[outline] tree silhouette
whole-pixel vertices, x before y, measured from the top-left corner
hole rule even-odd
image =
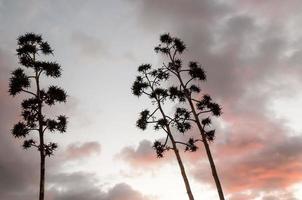
[[[204,69],[196,62],[189,62],[187,67],[183,66],[183,63],[180,57],[186,48],[185,44],[178,38],[172,37],[168,34],[164,34],[160,36],[160,44],[155,47],[155,52],[162,54],[169,61],[163,64],[162,69],[166,71],[169,75],[176,77],[177,86],[170,87],[171,98],[173,101],[177,99],[181,102],[186,102],[190,109],[188,113],[192,114],[192,119],[187,119],[188,122],[193,122],[196,124],[201,136],[201,140],[192,140],[188,143],[194,145],[198,141],[202,141],[204,145],[211,168],[213,177],[216,185],[220,200],[224,200],[224,195],[209,146],[209,142],[213,141],[215,137],[215,130],[208,130],[211,124],[210,116],[204,116],[211,114],[214,116],[221,116],[221,107],[216,103],[212,101],[211,97],[207,94],[201,95],[201,90],[196,83],[206,81],[206,75]]]
[[[142,111],[138,120],[136,124],[140,129],[145,130],[148,124],[153,124],[155,130],[163,130],[166,135],[165,140],[163,141],[158,140],[154,142],[153,147],[155,150],[158,158],[163,157],[165,151],[173,150],[175,154],[183,179],[189,199],[192,200],[194,199],[188,179],[185,170],[179,151],[177,144],[186,145],[185,151],[196,151],[197,148],[194,143],[195,140],[191,138],[188,143],[176,141],[172,133],[172,128],[176,128],[180,133],[183,133],[190,129],[190,124],[188,121],[190,118],[190,113],[184,108],[177,108],[173,117],[167,115],[164,109],[164,105],[171,95],[170,91],[162,87],[163,82],[167,80],[169,76],[168,70],[161,68],[156,69],[152,69],[151,65],[147,64],[144,64],[138,67],[138,71],[140,75],[136,77],[136,79],[132,87],[132,93],[137,96],[146,95],[150,99],[152,104],[154,108],[151,113],[148,109]]]
[[[19,68],[12,72],[12,77],[10,78],[9,89],[10,95],[15,96],[20,93],[24,93],[31,97],[23,100],[22,105],[22,116],[23,120],[15,124],[11,132],[17,138],[26,138],[31,133],[35,131],[39,134],[38,141],[33,138],[24,140],[23,147],[25,149],[32,147],[36,148],[40,153],[40,181],[39,200],[44,200],[45,165],[45,160],[46,156],[51,156],[56,148],[58,147],[56,143],[50,142],[45,144],[44,135],[47,131],[52,132],[58,131],[62,133],[66,131],[66,127],[67,121],[65,115],[60,115],[55,119],[47,118],[42,110],[44,106],[52,106],[58,102],[66,102],[66,92],[62,89],[56,86],[49,86],[47,90],[41,89],[40,80],[43,74],[48,77],[57,78],[61,77],[61,67],[58,63],[45,61],[41,60],[48,55],[53,54],[53,50],[47,42],[43,41],[42,36],[32,33],[26,33],[18,38],[18,44],[17,53],[20,64],[25,67],[29,74],[28,76],[23,69]]]

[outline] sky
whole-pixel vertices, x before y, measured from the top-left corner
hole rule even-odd
[[[10,73],[19,66],[16,54],[17,37],[27,32],[41,34],[54,50],[54,56],[49,57],[62,65],[62,78],[54,80],[44,80],[43,85],[55,84],[64,88],[68,94],[67,103],[53,107],[47,114],[56,115],[63,113],[68,116],[68,128],[65,134],[47,134],[47,140],[58,142],[59,148],[54,155],[46,160],[46,200],[154,200],[187,199],[185,188],[174,156],[170,154],[158,160],[151,146],[154,141],[163,137],[163,132],[154,132],[151,128],[144,132],[135,127],[139,112],[150,105],[147,98],[137,98],[131,94],[131,86],[137,74],[137,67],[143,63],[149,63],[156,67],[161,65],[163,59],[152,50],[159,43],[159,34],[168,33],[182,39],[187,46],[183,59],[199,61],[206,71],[208,80],[201,87],[223,106],[223,115],[215,120],[216,138],[210,146],[227,200],[302,200],[302,127],[301,123],[302,87],[302,1],[298,0],[131,0],[113,0],[109,1],[93,0],[0,0],[0,190],[0,198],[8,200],[31,200],[37,198],[39,178],[39,153],[33,149],[24,151],[21,146],[23,140],[15,139],[10,133],[11,128],[20,118],[22,95],[15,98],[8,95],[8,85]],[[204,150],[201,145],[196,153],[181,153],[195,198],[216,200],[218,197]]]

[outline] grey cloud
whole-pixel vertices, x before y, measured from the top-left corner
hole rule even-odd
[[[83,55],[88,58],[93,58],[104,57],[109,56],[108,47],[107,45],[103,45],[105,44],[100,40],[97,38],[82,32],[73,32],[70,39],[72,44],[78,49],[80,54]]]
[[[37,181],[34,166],[38,165],[38,160],[33,157],[34,152],[27,152],[23,150],[21,146],[21,142],[17,139],[13,138],[10,132],[12,127],[19,117],[18,106],[17,102],[8,95],[8,75],[13,68],[13,62],[9,54],[4,52],[5,51],[0,50],[0,62],[1,66],[0,71],[0,118],[0,138],[1,136],[0,145],[0,190],[1,198],[9,200],[19,199],[23,198],[22,194],[26,193],[25,197],[31,198],[34,193],[33,189],[29,183]]]
[[[83,143],[75,143],[68,145],[68,146],[64,153],[65,154],[67,159],[72,159],[70,160],[76,159],[80,159],[84,157],[87,157],[94,154],[99,154],[101,150],[101,145],[97,142],[87,142]]]
[[[158,165],[162,165],[166,163],[171,160],[172,157],[170,152],[167,152],[163,158],[157,158],[155,150],[151,147],[153,146],[152,142],[151,142],[147,140],[143,140],[138,144],[139,145],[135,148],[131,146],[125,147],[121,150],[119,154],[116,155],[117,158],[122,160],[129,164],[134,168],[144,169],[148,168],[151,169],[158,166]]]
[[[96,184],[96,181],[94,177],[94,174],[85,173],[81,172],[77,172],[73,173],[69,173],[71,174],[63,173],[57,174],[50,177],[48,183],[49,181],[49,185],[53,185],[49,188],[49,192],[47,192],[48,198],[48,199],[53,200],[80,200],[84,199],[91,200],[97,200],[103,199],[104,195]]]
[[[65,174],[59,174],[54,176],[50,178],[50,184],[54,185],[49,189],[48,200],[81,200],[85,199],[90,200],[151,200],[150,198],[143,195],[137,191],[132,188],[132,187],[125,183],[121,183],[117,184],[110,188],[107,192],[102,189],[102,186],[99,186],[96,179],[94,178],[94,174],[83,173],[81,172],[75,172],[77,173]]]
[[[137,191],[133,190],[130,186],[124,183],[121,183],[116,185],[108,191],[104,200],[150,200],[152,199],[148,197],[143,195]]]
[[[237,13],[239,11],[230,9],[228,5],[214,1],[199,1],[185,2],[165,1],[157,2],[143,1],[141,8],[141,17],[145,26],[152,26],[152,22],[155,21],[159,24],[165,24],[162,26],[167,26],[166,31],[175,32],[177,36],[183,39],[188,46],[187,57],[199,61],[204,65],[209,77],[207,88],[211,89],[215,94],[225,98],[235,95],[241,95],[249,84],[250,85],[256,82],[265,81],[274,77],[284,69],[284,63],[280,63],[280,58],[288,49],[288,40],[283,26],[270,24],[264,26],[251,16]],[[219,51],[213,51],[216,47],[220,47]],[[163,30],[156,26],[157,30]],[[208,12],[201,12],[206,9]],[[199,12],[194,12],[195,8]]]
[[[210,23],[219,17],[221,17],[229,12],[231,9],[229,6],[212,1],[208,0],[200,1],[191,0],[187,1],[176,0],[176,1],[171,0],[161,1],[158,0],[154,1],[149,1],[145,0],[145,1],[138,2],[139,6],[138,12],[140,15],[140,19],[144,27],[149,30],[157,30],[160,28],[169,28],[174,29],[176,24],[183,26],[187,23],[189,23],[192,25],[198,24],[203,25],[203,23]]]

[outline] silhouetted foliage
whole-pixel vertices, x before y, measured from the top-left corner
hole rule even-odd
[[[185,151],[188,151],[193,152],[197,151],[198,147],[194,144],[198,141],[193,138],[190,138],[187,143],[187,145],[185,149]]]
[[[153,145],[153,147],[156,151],[157,156],[158,158],[162,158],[163,156],[164,151],[168,150],[167,149],[167,147],[159,141],[155,141]]]
[[[50,119],[46,117],[42,109],[45,105],[51,106],[57,103],[65,103],[67,95],[64,90],[56,86],[49,86],[47,91],[41,88],[40,83],[43,74],[48,77],[55,78],[59,78],[61,75],[61,66],[55,62],[49,62],[42,60],[38,60],[39,56],[46,56],[54,53],[53,51],[48,43],[42,39],[41,35],[38,35],[34,33],[26,33],[18,38],[18,44],[17,53],[20,64],[32,71],[28,76],[23,69],[18,68],[12,72],[9,84],[9,91],[10,95],[14,96],[23,92],[31,97],[23,100],[21,104],[22,108],[22,118],[24,119],[16,124],[11,131],[14,137],[21,138],[26,138],[30,133],[35,131],[38,132],[38,138],[25,139],[23,143],[23,148],[26,149],[33,147],[37,149],[40,153],[41,162],[40,167],[40,185],[39,200],[44,200],[45,166],[45,157],[53,155],[54,152],[58,147],[56,143],[50,142],[46,144],[44,140],[44,137],[47,131],[52,132],[58,131],[62,133],[66,131],[67,118],[62,114],[55,119]]]
[[[132,93],[136,96],[140,97],[143,95],[147,96],[151,101],[151,105],[155,107],[152,111],[146,110],[142,111],[136,123],[137,127],[143,130],[147,128],[149,124],[153,125],[154,130],[158,131],[162,130],[166,136],[164,141],[157,140],[152,144],[158,158],[163,158],[166,151],[173,150],[177,159],[179,167],[180,167],[182,176],[184,180],[187,192],[190,200],[194,199],[179,152],[177,145],[185,145],[185,151],[190,151],[192,152],[197,150],[197,146],[195,146],[195,140],[186,142],[176,141],[172,133],[172,127],[174,127],[176,132],[184,133],[191,128],[190,119],[191,121],[191,114],[184,108],[179,107],[175,111],[174,116],[168,116],[164,109],[164,104],[170,99],[174,101],[177,99],[180,101],[185,101],[185,93],[176,87],[165,87],[163,83],[169,79],[171,73],[164,67],[154,69],[150,64],[143,64],[138,67],[139,76],[137,76],[132,86]],[[161,41],[169,44],[173,43],[177,43],[177,48],[182,51],[186,48],[180,40],[176,39],[177,40],[172,39],[167,35],[161,36]],[[168,53],[170,49],[160,46],[154,50]]]
[[[196,151],[197,149],[195,142],[202,141],[206,150],[220,199],[220,200],[224,200],[224,197],[221,185],[217,174],[216,169],[211,153],[208,142],[212,142],[215,138],[215,130],[207,130],[211,125],[210,114],[217,117],[221,115],[222,113],[220,105],[213,101],[211,97],[207,94],[200,95],[202,91],[197,84],[206,80],[206,74],[203,68],[198,62],[192,61],[185,67],[182,61],[181,56],[186,48],[186,46],[183,41],[178,38],[170,36],[170,34],[164,34],[160,36],[160,44],[155,47],[155,52],[163,55],[168,61],[161,66],[161,70],[166,71],[169,75],[166,76],[174,76],[176,79],[177,85],[169,88],[169,97],[174,103],[176,99],[181,103],[185,103],[189,109],[179,108],[176,109],[175,119],[179,120],[174,122],[177,128],[181,133],[191,128],[191,122],[196,124],[201,136],[201,139],[196,139],[190,138],[186,145],[186,151]],[[205,119],[200,117],[206,115]],[[174,80],[172,84],[176,84]]]

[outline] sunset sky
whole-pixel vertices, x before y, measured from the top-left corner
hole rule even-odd
[[[132,95],[131,86],[137,74],[137,67],[143,63],[150,63],[154,66],[160,66],[163,59],[152,50],[158,43],[160,34],[169,33],[182,39],[188,45],[183,59],[198,61],[204,66],[209,81],[199,85],[223,106],[223,115],[215,120],[216,138],[210,145],[226,198],[230,200],[302,200],[302,13],[302,0],[297,0],[74,0],[0,0],[0,200],[32,200],[38,198],[39,172],[39,154],[35,149],[24,151],[21,146],[23,140],[15,139],[9,132],[20,117],[22,95],[15,98],[8,95],[8,84],[11,71],[20,66],[16,57],[17,37],[27,32],[41,34],[54,50],[54,56],[49,57],[62,65],[63,70],[61,79],[45,79],[42,85],[55,84],[67,90],[68,96],[67,103],[53,107],[49,115],[67,114],[69,123],[67,133],[48,133],[47,141],[56,141],[60,146],[53,157],[46,159],[46,200],[187,200],[185,189],[174,154],[169,154],[158,160],[151,146],[155,139],[163,138],[164,133],[151,130],[141,131],[135,125],[138,115],[150,102],[145,98],[138,98]],[[219,200],[204,149],[202,145],[196,153],[181,153],[196,200]]]

